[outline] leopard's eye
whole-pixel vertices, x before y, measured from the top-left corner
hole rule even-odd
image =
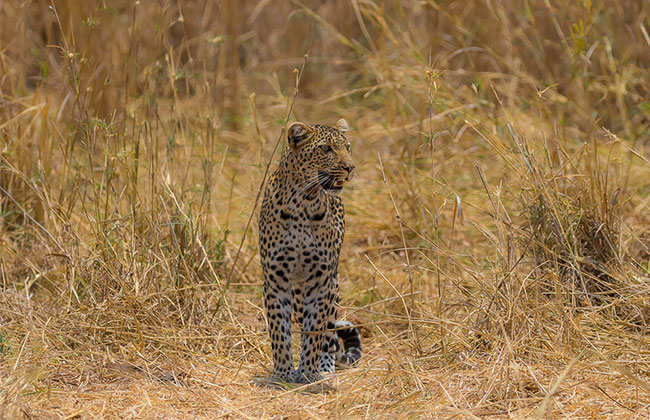
[[[333,151],[331,145],[321,145],[320,148],[323,153],[328,153],[332,151]]]

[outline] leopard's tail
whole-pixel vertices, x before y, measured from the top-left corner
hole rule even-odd
[[[344,320],[339,320],[335,322],[335,327],[338,338],[342,341],[343,345],[342,351],[339,351],[337,357],[337,362],[350,366],[354,366],[362,356],[361,337],[359,330],[351,322]]]

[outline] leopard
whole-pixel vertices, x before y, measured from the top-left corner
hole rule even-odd
[[[272,380],[277,382],[310,383],[324,379],[323,374],[334,373],[337,367],[354,367],[362,356],[361,336],[358,328],[348,320],[337,320],[339,296],[338,265],[345,232],[344,207],[340,196],[344,184],[351,181],[356,168],[351,156],[351,145],[345,134],[349,129],[348,123],[343,118],[333,126],[293,122],[286,131],[286,145],[277,168],[270,177],[265,189],[258,221],[260,259],[264,277],[263,296],[273,361]],[[291,343],[291,314],[301,330],[300,356],[297,370],[294,364]]]

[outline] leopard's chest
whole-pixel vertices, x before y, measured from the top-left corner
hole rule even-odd
[[[271,198],[265,201],[260,217],[260,246],[263,263],[272,266],[278,266],[292,281],[302,281],[309,278],[312,271],[331,269],[337,265],[345,229],[343,208],[340,199],[323,194],[319,197],[310,199],[302,197],[298,199],[293,194],[277,195],[270,191],[267,195]]]

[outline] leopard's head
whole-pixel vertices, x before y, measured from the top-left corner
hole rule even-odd
[[[295,169],[300,172],[305,181],[309,185],[319,186],[329,193],[336,194],[340,192],[345,182],[352,180],[355,166],[350,154],[350,143],[343,133],[349,130],[347,122],[341,118],[334,127],[319,125],[308,125],[301,122],[295,122],[288,128],[288,141],[291,152],[295,157],[294,161]]]

